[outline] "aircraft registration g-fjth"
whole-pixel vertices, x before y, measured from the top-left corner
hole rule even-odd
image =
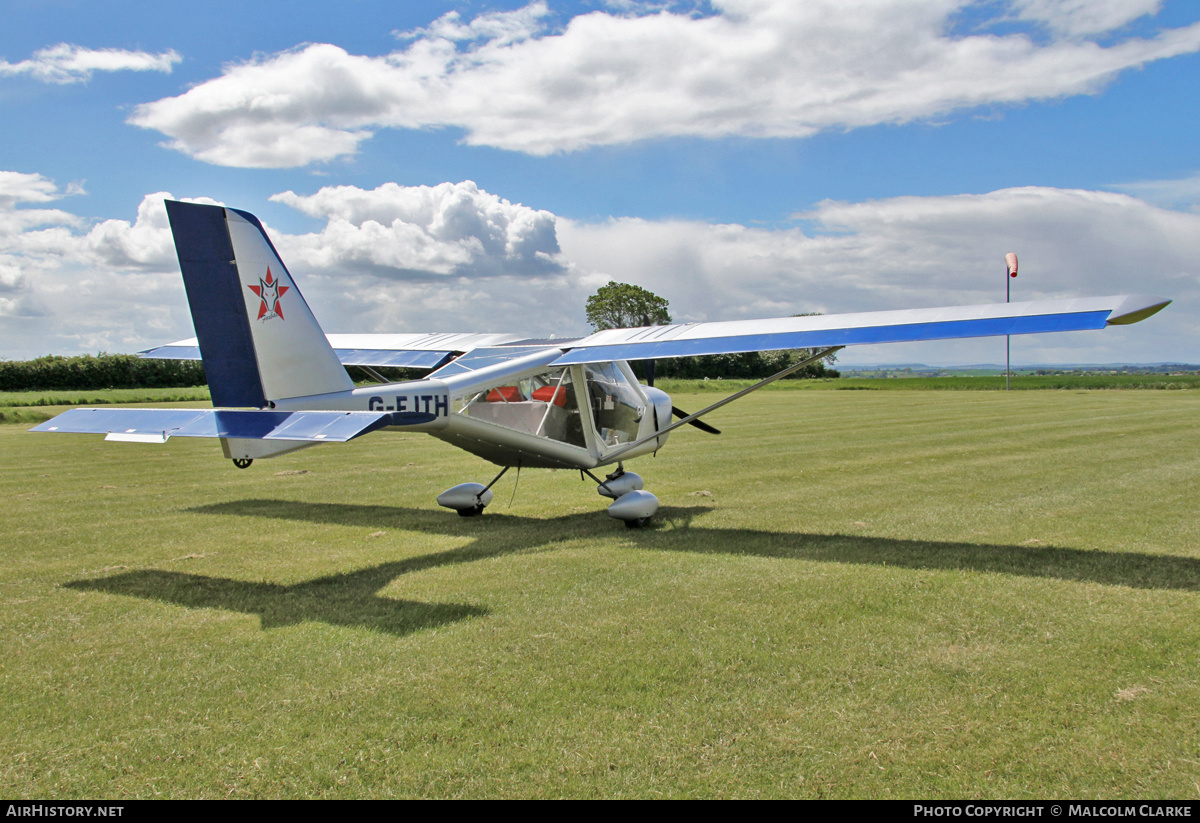
[[[717,433],[697,418],[848,345],[1086,330],[1135,323],[1161,310],[1170,300],[1131,295],[724,322],[707,322],[606,330],[578,339],[529,340],[513,334],[324,334],[257,217],[228,207],[168,201],[167,209],[197,337],[144,352],[151,358],[202,359],[212,397],[213,409],[73,409],[31,430],[37,432],[101,433],[118,442],[165,443],[170,436],[219,438],[225,456],[239,467],[318,444],[347,441],[377,431],[425,432],[502,467],[491,483],[466,482],[441,493],[436,502],[465,516],[480,514],[493,498],[492,485],[512,466],[578,470],[595,480],[600,494],[613,499],[607,513],[630,526],[645,525],[660,504],[624,462],[662,449],[672,429],[689,424]],[[638,382],[627,361],[800,348],[819,350],[811,357],[692,415],[678,410],[664,391]],[[374,370],[383,366],[430,369],[424,379],[388,382]],[[381,384],[356,388],[344,367],[363,366]],[[601,480],[591,470],[612,465],[617,469]]]

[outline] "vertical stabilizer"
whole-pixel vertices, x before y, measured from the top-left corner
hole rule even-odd
[[[208,382],[215,407],[263,407],[271,400],[351,390],[353,385],[257,218],[246,212],[215,206],[167,201],[168,213]]]

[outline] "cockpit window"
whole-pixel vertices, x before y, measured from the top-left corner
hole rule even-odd
[[[471,394],[458,396],[454,400],[454,411],[476,420],[586,448],[586,443],[570,367],[565,367],[487,388]]]

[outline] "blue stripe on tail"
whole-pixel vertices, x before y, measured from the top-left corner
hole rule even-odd
[[[250,327],[223,207],[172,201],[165,201],[204,367],[214,406],[263,408],[266,402],[252,340]]]

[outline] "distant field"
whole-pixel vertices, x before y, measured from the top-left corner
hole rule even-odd
[[[435,506],[434,496],[457,482],[491,479],[491,466],[425,436],[381,434],[234,469],[213,443],[175,439],[162,446],[105,443],[99,436],[26,434],[21,426],[0,426],[0,613],[6,636],[0,651],[0,789],[9,797],[777,797],[1196,798],[1200,788],[1200,524],[1194,505],[1200,494],[1200,393],[1185,391],[1056,392],[776,391],[757,394],[713,414],[720,438],[685,429],[657,456],[632,463],[664,505],[654,529],[632,531],[603,515],[604,501],[572,472],[528,471],[502,479],[487,515],[467,520]],[[676,402],[693,411],[712,396],[680,393]]]
[[[768,390],[872,390],[881,391],[950,390],[1001,391],[1005,389],[1005,377],[994,376],[903,377],[899,378],[849,378],[801,380],[784,379],[769,385]],[[1123,389],[1146,390],[1151,389],[1176,390],[1200,388],[1200,375],[1136,374],[1079,374],[1075,375],[1014,375],[1011,380],[1011,390],[1114,390]],[[722,392],[751,385],[753,380],[730,380],[688,381],[662,380],[656,384],[667,391]]]

